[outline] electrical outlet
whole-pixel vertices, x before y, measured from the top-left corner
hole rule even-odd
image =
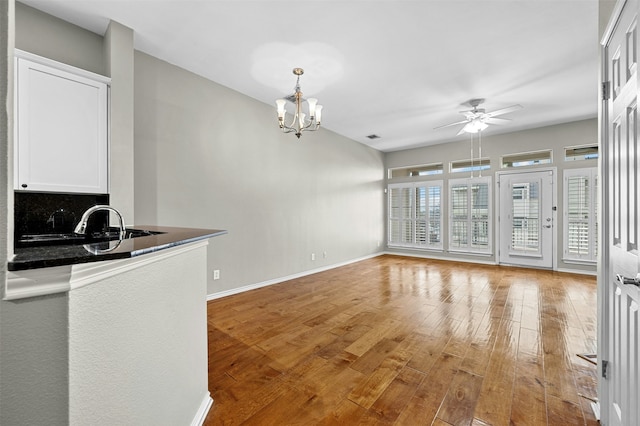
[[[220,270],[216,270],[218,269],[214,270],[213,271],[213,279],[216,280],[220,279]]]
[[[325,260],[327,256],[327,252],[325,250],[323,253],[323,257]]]
[[[311,261],[315,261],[315,253],[311,253]]]

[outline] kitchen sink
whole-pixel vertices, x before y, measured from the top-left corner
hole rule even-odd
[[[116,228],[110,228],[109,230],[89,233],[86,235],[81,235],[73,233],[30,234],[26,234],[19,237],[16,242],[16,247],[27,247],[53,245],[82,244],[89,244],[106,241],[116,240],[120,240],[120,231]],[[155,235],[164,233],[160,232],[130,228],[125,230],[125,234],[123,239],[128,239]]]

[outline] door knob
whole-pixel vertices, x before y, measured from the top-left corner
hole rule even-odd
[[[625,277],[617,273],[616,277],[617,281],[623,284],[628,285],[634,285],[640,287],[640,277],[632,278]]]

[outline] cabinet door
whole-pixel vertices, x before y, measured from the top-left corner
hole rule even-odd
[[[17,58],[16,65],[16,120],[15,174],[14,185],[16,190],[39,191],[93,193],[108,194],[108,84],[22,58]]]

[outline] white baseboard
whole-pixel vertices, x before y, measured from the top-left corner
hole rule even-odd
[[[404,257],[414,257],[428,259],[489,265],[499,265],[494,261],[490,261],[477,259],[446,257],[435,256],[426,254],[408,253],[401,253],[390,251],[385,251],[354,259],[344,262],[306,271],[299,273],[257,283],[218,292],[207,295],[207,300],[213,300],[276,284],[286,281],[310,275],[350,264],[383,255],[392,255]],[[568,269],[560,269],[556,272],[563,272],[575,274],[592,275],[597,275],[596,271],[588,271]]]
[[[202,426],[213,403],[213,399],[211,397],[209,392],[207,391],[202,401],[198,410],[191,423],[191,426]]]
[[[561,268],[563,269],[558,269],[557,272],[586,275],[593,276],[597,276],[597,271],[590,271],[574,269],[566,268]]]
[[[428,254],[412,253],[403,253],[391,251],[386,251],[382,254],[390,255],[403,256],[446,261],[457,262],[471,263],[487,265],[500,265],[499,263],[492,260],[473,259],[469,258],[456,257],[446,256],[448,257]],[[597,276],[597,271],[591,271],[567,268],[555,269],[556,272],[586,275]],[[507,266],[519,267],[517,265],[504,265]],[[527,266],[522,266],[525,268],[530,268]]]
[[[490,260],[483,260],[484,255],[477,258],[468,258],[448,256],[442,256],[434,255],[426,253],[425,254],[410,252],[409,253],[390,251],[386,251],[381,254],[400,256],[405,257],[411,257],[445,261],[458,262],[478,264],[487,265],[497,265],[496,261]]]
[[[385,253],[380,252],[374,254],[354,259],[344,262],[306,271],[299,273],[286,276],[253,284],[214,293],[207,295],[207,301],[212,300],[252,290],[276,284],[290,280],[306,276],[336,268],[361,261],[379,256]]]

